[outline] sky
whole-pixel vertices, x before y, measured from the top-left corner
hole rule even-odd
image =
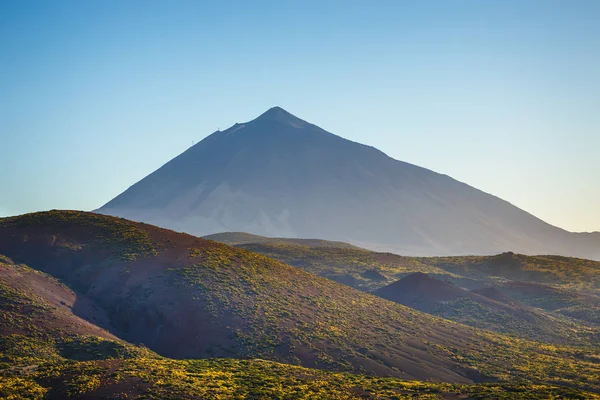
[[[180,1],[124,0],[53,1],[5,0],[0,3],[0,217],[56,208],[87,210],[96,209],[213,131],[251,120],[276,105],[339,136],[377,147],[392,157],[443,173],[504,199],[550,223],[572,231],[600,231],[600,1],[471,0],[279,1]]]

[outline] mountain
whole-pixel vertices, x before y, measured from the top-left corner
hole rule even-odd
[[[100,213],[119,216],[201,236],[226,231],[240,231],[275,237],[311,237],[347,242],[363,247],[409,255],[493,254],[509,250],[527,254],[557,254],[600,259],[600,233],[571,233],[548,224],[507,202],[441,174],[391,158],[377,149],[341,138],[294,116],[279,107],[274,107],[255,119],[212,134],[137,183],[99,209]]]
[[[19,265],[23,263],[62,282],[76,295],[63,301],[77,317],[96,318],[98,327],[130,343],[141,344],[163,356],[178,358],[203,358],[224,357],[240,359],[261,358],[327,370],[367,373],[375,375],[461,383],[514,380],[575,387],[600,392],[600,354],[595,350],[556,346],[511,338],[447,321],[359,291],[254,253],[184,234],[108,216],[70,211],[52,211],[0,219],[0,251]],[[139,361],[125,362],[123,369],[143,379],[138,363],[151,372],[157,362],[150,353]],[[182,377],[195,370],[194,364],[165,361],[154,375],[176,368]],[[123,361],[115,361],[113,370],[109,361],[101,365],[111,377]],[[44,372],[46,379],[62,372],[52,369]],[[67,370],[69,379],[80,375],[78,370]],[[91,307],[79,307],[79,298],[89,303]],[[11,321],[0,312],[0,322]],[[90,308],[99,312],[86,313]]]

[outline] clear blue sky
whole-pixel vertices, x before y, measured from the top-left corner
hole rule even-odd
[[[431,1],[172,1],[49,1],[5,0],[0,2],[0,216],[53,208],[94,210],[214,130],[252,119],[275,104],[342,137],[378,147],[391,156],[441,172],[503,198],[553,224],[572,230],[600,230],[600,1],[447,0]]]

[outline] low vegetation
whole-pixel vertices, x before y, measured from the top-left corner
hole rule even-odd
[[[575,389],[545,384],[496,384],[462,385],[412,381],[328,372],[256,359],[247,360],[225,359],[199,360],[174,360],[161,357],[146,349],[98,336],[75,333],[82,328],[63,320],[57,327],[50,322],[63,317],[59,308],[48,300],[15,287],[14,280],[9,280],[10,272],[40,274],[23,265],[16,265],[4,256],[0,265],[4,270],[0,294],[0,399],[63,399],[67,398],[116,399],[140,398],[151,399],[238,399],[259,398],[282,399],[367,399],[371,398],[408,399],[460,398],[463,394],[475,399],[536,399],[559,398],[590,399],[599,397],[593,393]],[[41,273],[43,279],[58,284],[50,277]],[[77,317],[72,314],[71,319],[76,322]]]
[[[477,398],[591,398],[600,391],[600,354],[599,349],[552,345],[524,340],[475,329],[399,305],[245,250],[125,220],[79,213],[83,222],[80,226],[77,214],[69,211],[67,217],[38,215],[37,220],[0,220],[0,251],[15,260],[11,262],[4,258],[0,322],[3,344],[0,350],[1,389],[8,393],[23,389],[30,398],[69,398],[301,398],[461,398],[462,394]],[[111,319],[101,328],[77,315],[84,301],[107,312]],[[75,292],[65,306],[55,299],[59,283],[47,274],[33,280],[34,271],[18,263],[24,263],[62,279],[64,288]],[[117,228],[94,228],[93,218],[101,218],[100,226],[116,223]],[[22,286],[23,274],[37,285]],[[208,360],[187,360],[191,358],[212,358]],[[415,379],[439,382],[411,382]],[[125,252],[136,257],[120,257]],[[364,275],[378,279],[377,274]]]
[[[555,342],[589,346],[595,346],[600,339],[600,262],[573,258],[553,256],[528,256],[506,253],[495,256],[427,257],[408,257],[359,249],[349,249],[329,247],[312,247],[268,242],[239,244],[237,247],[253,251],[363,291],[373,292],[415,272],[421,272],[444,281],[449,281],[468,290],[486,287],[493,287],[524,307],[532,307],[528,312],[539,315],[541,321],[546,323],[536,327],[537,323],[525,324],[516,321],[507,315],[464,299],[442,304],[437,309],[426,312],[476,327],[493,330],[535,340],[551,340]]]
[[[507,280],[540,284],[545,284],[555,287],[587,294],[600,295],[600,262],[576,258],[544,255],[540,256],[528,256],[509,252],[493,256],[447,257],[436,257],[418,258],[419,261],[457,275],[487,280]]]
[[[563,289],[570,289],[587,294],[600,295],[600,262],[575,258],[555,256],[528,256],[511,253],[506,253],[494,256],[419,257],[408,257],[387,253],[379,253],[362,249],[319,246],[306,246],[294,244],[283,244],[276,241],[266,242],[245,242],[235,245],[303,269],[310,272],[337,280],[349,275],[357,281],[355,286],[366,291],[371,291],[384,286],[410,273],[422,272],[467,285],[478,286],[477,282],[491,284],[500,283],[508,280],[544,284]],[[379,271],[387,280],[374,280],[365,278],[364,273],[371,270]]]
[[[85,249],[91,252],[101,250],[108,246],[111,250],[119,249],[117,256],[125,260],[134,260],[141,257],[145,257],[158,254],[159,249],[150,239],[147,233],[142,229],[126,220],[119,218],[75,211],[68,211],[50,210],[52,211],[27,214],[20,216],[0,219],[0,228],[14,228],[18,232],[23,232],[23,241],[29,240],[27,232],[35,232],[39,229],[50,228],[58,233],[65,229],[70,233],[69,237],[62,237],[58,234],[51,237],[52,243],[65,248],[79,251]],[[75,240],[80,234],[85,238],[85,243]]]
[[[254,252],[262,254],[268,257],[305,270],[314,274],[326,277],[341,283],[354,282],[351,286],[364,291],[372,291],[391,283],[404,276],[414,272],[421,272],[440,276],[448,275],[448,272],[414,258],[400,256],[389,253],[378,253],[362,249],[351,249],[331,247],[314,247],[273,243],[250,243],[242,244],[235,246]],[[365,273],[369,271],[377,272],[382,279],[370,279]]]
[[[0,397],[8,399],[63,399],[67,398],[106,399],[258,399],[471,399],[596,399],[600,397],[593,393],[551,385],[503,384],[457,385],[371,377],[327,372],[261,360],[239,360],[227,359],[205,360],[172,360],[155,357],[143,357],[127,359],[108,359],[103,361],[75,362],[65,360],[61,362],[41,363],[33,371],[19,374],[5,374],[0,384]]]

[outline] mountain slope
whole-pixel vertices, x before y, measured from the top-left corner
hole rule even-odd
[[[528,254],[560,254],[600,259],[600,234],[573,234],[552,226],[502,200],[441,174],[390,158],[377,149],[343,139],[275,107],[254,120],[212,134],[131,187],[101,208],[98,212],[120,216],[198,235],[227,231],[244,231],[266,236],[289,237],[312,237],[349,242],[363,247],[393,251],[408,255],[492,254],[510,250]]]
[[[455,382],[524,379],[528,381],[575,386],[600,391],[600,353],[566,347],[548,346],[484,332],[425,314],[352,289],[256,254],[198,238],[116,218],[87,213],[51,211],[0,220],[0,252],[61,279],[72,289],[108,312],[110,325],[122,333],[122,338],[134,343],[142,343],[161,354],[181,358],[211,357],[264,358],[326,369]]]
[[[131,345],[96,325],[94,319],[101,320],[104,315],[92,302],[84,299],[78,311],[90,319],[85,319],[75,314],[74,310],[76,301],[82,301],[73,291],[52,277],[25,265],[16,265],[8,258],[0,255],[0,398],[38,398],[34,396],[11,397],[5,392],[11,387],[11,377],[15,377],[13,391],[22,390],[40,394],[45,391],[34,381],[27,383],[23,382],[23,376],[35,371],[44,363],[67,363],[76,360],[80,361],[103,360],[109,358],[127,358],[149,355],[148,351]]]
[[[86,336],[118,341],[117,337],[96,325],[92,320],[103,320],[107,317],[92,302],[84,300],[84,305],[80,307],[82,315],[89,318],[84,319],[73,312],[73,308],[78,300],[74,292],[52,277],[23,265],[16,265],[8,258],[0,255],[0,350],[9,351],[16,351],[23,337],[34,337],[41,343],[48,341],[66,351],[73,338]]]

